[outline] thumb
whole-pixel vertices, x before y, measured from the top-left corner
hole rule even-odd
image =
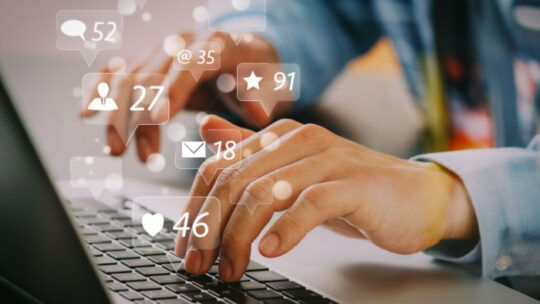
[[[238,142],[243,140],[254,134],[255,132],[251,130],[237,126],[222,118],[215,115],[207,115],[201,123],[200,130],[200,134],[204,141],[210,144],[220,141],[233,141]],[[216,132],[217,129],[220,132]]]

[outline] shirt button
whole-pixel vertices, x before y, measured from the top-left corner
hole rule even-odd
[[[498,271],[504,271],[508,269],[512,264],[513,262],[511,257],[506,255],[502,256],[496,261],[496,262],[495,266]]]

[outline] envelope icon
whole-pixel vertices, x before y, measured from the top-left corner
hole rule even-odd
[[[182,144],[182,158],[206,158],[206,143],[203,141],[183,141]]]

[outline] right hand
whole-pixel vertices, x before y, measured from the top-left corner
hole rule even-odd
[[[150,116],[143,118],[158,121],[166,121],[184,109],[205,110],[217,99],[208,92],[203,84],[216,79],[220,75],[224,73],[236,75],[237,65],[243,62],[255,62],[278,63],[279,59],[276,51],[272,45],[260,36],[254,35],[254,39],[248,43],[243,41],[239,45],[235,44],[229,34],[223,33],[214,33],[207,40],[222,41],[224,47],[221,51],[221,69],[213,71],[205,71],[197,82],[189,71],[185,70],[180,71],[172,68],[174,58],[164,52],[161,45],[148,55],[139,60],[129,60],[125,72],[107,67],[102,68],[103,78],[99,81],[109,83],[114,100],[119,104],[120,110],[112,112],[109,117],[109,124],[107,130],[107,139],[112,155],[118,156],[124,153],[126,149],[126,143],[121,139],[126,137],[130,127],[136,125],[134,121],[142,118],[134,115],[130,115],[130,111],[126,110],[130,106],[121,106],[132,102],[133,98],[131,95],[133,82],[158,85],[150,82],[162,82],[164,78],[158,79],[144,79],[144,74],[160,74],[167,75],[170,82],[169,92],[170,108],[156,106]],[[275,116],[286,111],[290,104],[281,103],[271,115],[267,114],[259,102],[236,102],[232,105],[227,102],[226,107],[234,107],[235,112],[240,112],[243,120],[248,124],[258,127],[262,127],[270,123]],[[139,157],[144,163],[150,155],[159,151],[160,143],[160,129],[158,125],[142,125],[137,128],[136,134],[137,148]],[[84,119],[93,116],[96,112],[87,109],[90,102],[97,97],[97,90],[94,90],[90,97],[83,101],[81,115]],[[179,35],[186,43],[186,48],[196,40],[193,33],[183,33]],[[129,73],[120,79],[115,79],[111,73]],[[190,67],[191,70],[203,68],[195,65]],[[228,94],[236,100],[234,91]]]

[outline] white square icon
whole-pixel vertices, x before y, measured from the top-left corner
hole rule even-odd
[[[183,141],[182,144],[182,158],[206,158],[206,145],[204,141]]]

